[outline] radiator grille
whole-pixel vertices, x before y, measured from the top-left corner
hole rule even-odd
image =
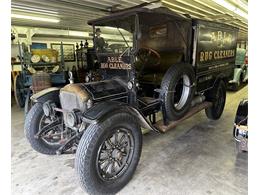
[[[69,92],[65,91],[61,91],[60,94],[60,100],[62,108],[63,109],[67,111],[72,111],[74,109],[78,109],[82,111],[83,112],[86,108],[86,104],[80,100],[80,99],[77,95],[76,93]]]

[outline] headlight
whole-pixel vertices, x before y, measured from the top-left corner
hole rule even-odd
[[[88,109],[92,107],[93,106],[93,102],[90,98],[87,102],[87,107]]]
[[[76,116],[74,112],[71,112],[67,113],[67,124],[69,127],[73,127],[76,126]]]
[[[130,80],[127,84],[129,90],[131,90],[133,88],[133,84]]]
[[[81,111],[75,110],[71,112],[69,112],[67,113],[66,118],[66,123],[68,127],[75,127],[79,124],[81,123],[80,112]]]
[[[54,102],[48,101],[44,103],[42,109],[43,107],[43,111],[44,113],[47,117],[55,115],[55,108],[56,106]]]

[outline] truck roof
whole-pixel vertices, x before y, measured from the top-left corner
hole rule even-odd
[[[226,24],[218,22],[206,20],[204,19],[197,19],[185,16],[186,15],[179,14],[168,8],[164,6],[160,3],[145,3],[138,6],[132,7],[114,12],[113,11],[110,15],[99,18],[97,19],[87,21],[89,25],[94,25],[103,26],[107,25],[111,22],[119,19],[122,20],[131,16],[133,16],[137,14],[151,14],[151,18],[149,19],[156,20],[157,16],[161,16],[164,15],[176,20],[182,20],[191,22],[196,25],[196,24],[205,25],[213,25],[215,26],[237,31],[239,30],[239,28]]]
[[[156,18],[156,15],[163,15],[170,16],[172,19],[173,17],[177,20],[183,20],[190,21],[191,19],[175,12],[166,7],[165,7],[160,4],[149,4],[146,6],[139,7],[139,6],[122,10],[120,12],[120,10],[107,16],[106,16],[96,19],[88,21],[88,24],[91,25],[101,25],[99,26],[105,25],[110,22],[118,19],[119,17],[120,19],[136,15],[136,14],[140,14],[144,13],[153,15],[151,16],[155,18]]]

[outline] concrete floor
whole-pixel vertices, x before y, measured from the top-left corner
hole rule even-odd
[[[201,195],[207,195],[212,194],[221,195],[230,194],[238,195],[247,194],[248,181],[247,177],[248,171],[247,165],[248,161],[247,153],[237,155],[232,134],[233,122],[236,110],[239,102],[242,98],[246,98],[248,89],[247,86],[236,92],[229,92],[224,113],[221,119],[217,121],[212,121],[208,120],[203,111],[191,118],[187,120],[176,128],[162,135],[157,135],[151,132],[144,136],[142,155],[138,166],[133,178],[126,187],[121,190],[118,194],[138,194],[142,195],[146,194]],[[46,195],[78,195],[85,194],[77,183],[74,168],[74,155],[52,156],[46,156],[33,151],[25,139],[23,132],[24,118],[23,111],[17,108],[13,102],[12,111],[12,193],[16,195],[35,195],[39,194]]]

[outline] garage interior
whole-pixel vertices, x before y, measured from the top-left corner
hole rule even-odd
[[[203,110],[164,134],[159,135],[151,131],[143,135],[143,145],[141,157],[135,173],[132,179],[118,194],[208,194],[247,194],[248,182],[248,160],[247,153],[237,153],[233,134],[233,128],[236,111],[240,101],[248,96],[248,85],[243,85],[237,90],[228,90],[224,112],[218,121],[208,120]],[[111,11],[124,9],[153,1],[147,0],[134,0],[130,1],[122,0],[115,1],[109,0],[96,1],[92,0],[36,0],[11,0],[11,31],[16,38],[12,41],[12,76],[17,75],[22,70],[19,59],[19,50],[18,41],[27,45],[34,45],[37,49],[42,47],[51,48],[56,44],[73,45],[74,57],[77,46],[88,41],[89,47],[93,46],[92,36],[94,31],[87,21],[108,15]],[[13,95],[11,108],[12,116],[12,182],[12,194],[27,195],[43,194],[72,195],[85,194],[77,182],[74,169],[74,162],[75,154],[48,156],[38,153],[31,148],[24,135],[24,122],[25,118],[24,109],[18,106]],[[247,0],[163,0],[161,4],[180,14],[189,15],[193,18],[203,19],[223,23],[239,28],[236,47],[247,50],[248,24]],[[110,28],[102,30],[102,36],[111,43],[116,43],[124,41],[113,33]],[[64,62],[64,70],[71,71],[77,64],[76,58]]]

